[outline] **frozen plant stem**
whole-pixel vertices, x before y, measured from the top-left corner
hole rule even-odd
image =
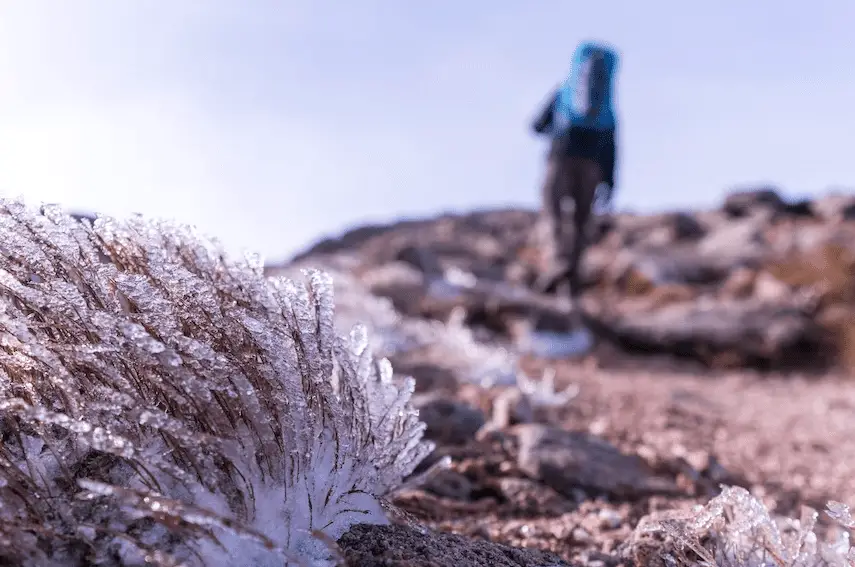
[[[843,533],[839,541],[829,544],[819,542],[814,530],[819,514],[814,510],[804,506],[799,520],[793,520],[773,517],[763,503],[742,487],[722,486],[721,493],[694,512],[681,517],[664,520],[646,527],[642,531],[664,532],[671,540],[671,546],[664,549],[662,557],[666,564],[681,566],[764,567],[855,567],[855,549],[850,546],[848,531]],[[830,501],[826,513],[842,527],[852,529],[855,525],[846,505]]]
[[[0,349],[0,563],[32,566],[133,565],[330,565],[335,557],[328,546],[357,522],[386,523],[379,499],[398,487],[433,447],[422,439],[424,425],[409,402],[414,382],[393,380],[390,363],[371,357],[364,327],[356,326],[348,338],[335,336],[332,280],[324,273],[307,270],[304,282],[265,278],[259,260],[229,261],[217,246],[188,227],[136,218],[121,222],[105,218],[78,222],[51,206],[35,212],[17,201],[0,201]]]

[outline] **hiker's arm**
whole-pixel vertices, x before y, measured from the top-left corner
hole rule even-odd
[[[616,129],[612,129],[610,133],[607,148],[608,148],[607,161],[607,172],[606,180],[610,186],[615,187],[615,174],[617,158],[617,142]]]
[[[606,194],[606,200],[611,201],[614,195],[615,189],[616,150],[617,145],[616,136],[616,129],[612,129],[606,140],[602,162],[603,172],[603,181],[608,186],[608,190]]]
[[[553,119],[554,108],[558,98],[558,92],[557,89],[532,125],[532,128],[536,133],[541,134],[548,132],[551,128]]]

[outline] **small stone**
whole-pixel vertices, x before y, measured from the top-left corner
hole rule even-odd
[[[574,541],[580,543],[587,543],[593,540],[591,534],[584,529],[577,526],[572,532],[571,536]]]
[[[517,435],[519,446],[518,462],[520,469],[532,478],[544,483],[565,496],[572,497],[576,488],[585,488],[619,497],[630,497],[658,493],[672,493],[677,490],[672,481],[655,476],[645,462],[636,455],[627,455],[605,440],[580,432],[570,432],[554,427],[537,424],[525,424],[513,427],[512,434]]]
[[[419,417],[427,426],[425,437],[441,443],[451,445],[459,445],[464,444],[474,439],[477,432],[486,422],[485,416],[480,410],[469,405],[447,397],[444,392],[433,392],[414,396],[412,400],[415,407],[419,409]]]
[[[603,508],[598,514],[601,527],[612,529],[617,529],[623,523],[622,518],[619,513],[612,509],[608,508]]]

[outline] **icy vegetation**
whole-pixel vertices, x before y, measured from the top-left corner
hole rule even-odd
[[[403,316],[397,312],[389,299],[374,295],[346,270],[359,262],[355,258],[352,266],[330,265],[323,268],[334,277],[336,284],[337,323],[343,329],[360,321],[370,329],[372,351],[388,357],[428,347],[449,367],[455,369],[455,375],[462,381],[474,383],[486,388],[494,386],[514,386],[527,396],[534,406],[557,406],[570,402],[580,391],[573,384],[562,391],[555,391],[554,372],[549,368],[539,380],[528,376],[519,364],[520,349],[509,342],[491,336],[489,341],[481,340],[465,323],[466,312],[459,306],[454,308],[448,321],[435,321]],[[297,273],[299,266],[284,269],[284,273]]]
[[[428,347],[433,351],[441,354],[441,358],[448,366],[456,369],[458,377],[463,381],[476,383],[484,387],[499,385],[518,385],[527,380],[519,366],[518,355],[511,345],[493,341],[489,342],[479,341],[463,322],[465,315],[461,308],[456,309],[449,321],[445,322],[406,317],[397,312],[390,300],[372,294],[356,278],[337,266],[325,266],[324,270],[331,275],[336,283],[336,298],[337,320],[341,329],[358,322],[365,324],[370,330],[373,352],[386,357]],[[296,266],[284,271],[290,274],[299,270]]]
[[[409,403],[413,382],[394,380],[389,362],[373,358],[365,328],[357,325],[346,339],[336,334],[331,278],[311,270],[300,281],[264,277],[258,259],[226,260],[216,243],[195,235],[190,228],[136,218],[121,222],[103,218],[79,222],[52,207],[34,211],[13,200],[0,202],[0,404],[0,564],[36,566],[131,565],[245,566],[330,565],[335,557],[329,546],[354,523],[386,523],[382,497],[399,486],[433,447],[422,439],[423,425]]]
[[[843,529],[837,541],[830,544],[819,541],[814,531],[819,514],[811,508],[803,507],[800,520],[773,517],[764,505],[744,488],[723,486],[721,493],[693,513],[661,520],[647,527],[643,531],[664,533],[671,540],[670,551],[661,556],[666,565],[682,566],[725,567],[855,567],[855,548],[850,545],[849,529],[855,529],[855,521],[846,505],[836,502],[829,502],[826,514]]]

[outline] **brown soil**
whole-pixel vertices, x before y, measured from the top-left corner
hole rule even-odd
[[[451,417],[435,430],[458,444],[439,444],[429,462],[448,454],[454,463],[422,487],[398,494],[393,501],[399,511],[394,527],[361,527],[338,542],[350,565],[448,565],[456,567],[499,565],[559,565],[560,560],[582,565],[647,565],[661,561],[635,542],[633,532],[641,520],[652,513],[706,503],[722,484],[744,486],[761,497],[773,513],[797,517],[803,503],[821,511],[829,499],[851,502],[855,493],[855,382],[846,368],[855,368],[852,238],[855,228],[847,209],[825,214],[820,202],[804,210],[764,203],[749,206],[776,209],[769,217],[732,204],[729,209],[682,215],[698,227],[684,235],[672,217],[616,216],[590,251],[585,269],[590,303],[647,321],[661,308],[679,305],[723,305],[716,301],[753,297],[756,305],[779,304],[814,320],[804,326],[808,347],[798,350],[785,341],[775,342],[775,323],[722,319],[725,336],[741,324],[756,323],[775,364],[752,364],[739,343],[708,355],[703,344],[693,344],[686,358],[674,358],[673,339],[650,340],[649,355],[629,348],[617,329],[594,329],[600,341],[594,353],[581,360],[523,360],[528,375],[537,377],[548,365],[555,369],[559,391],[571,383],[580,386],[579,396],[563,406],[536,410],[523,427],[502,422],[472,434],[472,422],[454,433]],[[534,214],[507,210],[407,222],[388,227],[369,227],[320,243],[301,257],[322,264],[338,254],[357,259],[357,278],[377,267],[406,264],[417,273],[415,283],[405,278],[373,286],[372,292],[393,299],[396,309],[409,316],[446,319],[450,305],[432,308],[424,290],[443,270],[460,269],[485,283],[531,287],[541,269],[530,243]],[[442,411],[452,412],[456,403],[480,410],[488,422],[503,391],[459,384],[442,359],[422,352],[417,360],[392,360],[397,371],[415,376],[419,393],[446,396]],[[502,306],[472,290],[461,302],[468,312],[467,324],[512,336],[514,319],[549,315],[534,301]],[[560,436],[553,456],[543,449],[536,463],[523,456],[532,440]],[[556,553],[553,559],[520,555],[495,544]],[[820,537],[829,529],[828,520],[820,514]],[[665,279],[656,286],[646,271]],[[623,256],[634,262],[619,270]],[[813,324],[831,337],[816,334]]]
[[[584,363],[558,364],[558,384],[576,383],[582,387],[579,396],[565,407],[539,411],[538,422],[554,424],[571,431],[585,431],[609,441],[626,453],[641,456],[658,473],[673,479],[684,493],[680,495],[647,495],[625,498],[579,490],[575,497],[561,494],[519,471],[507,440],[472,441],[466,446],[439,449],[456,457],[450,471],[433,483],[451,483],[460,475],[468,485],[464,497],[447,490],[440,496],[430,487],[400,495],[394,502],[420,523],[437,530],[513,546],[551,551],[567,561],[607,565],[630,564],[628,541],[640,518],[653,512],[704,503],[717,492],[719,483],[741,485],[764,497],[765,503],[777,513],[796,516],[802,503],[821,510],[829,499],[845,500],[855,492],[855,439],[850,432],[855,418],[855,383],[844,376],[828,376],[821,379],[748,373],[713,373],[667,361],[636,360],[614,353],[602,353]],[[534,374],[545,365],[543,361],[528,360],[525,367]],[[439,560],[431,565],[453,565]]]

